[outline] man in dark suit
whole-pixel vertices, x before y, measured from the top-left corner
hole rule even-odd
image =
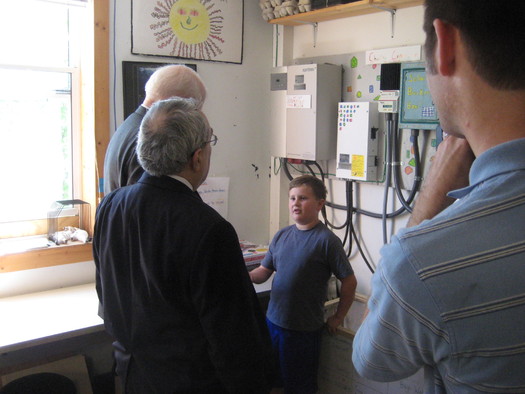
[[[107,194],[120,187],[136,183],[144,171],[138,162],[136,154],[136,146],[138,133],[141,122],[147,111],[155,102],[173,97],[194,98],[197,102],[200,109],[203,105],[206,97],[206,89],[199,75],[192,69],[183,65],[169,65],[157,69],[148,80],[145,87],[145,98],[142,104],[121,124],[112,137],[107,148],[104,163],[104,193]]]
[[[118,372],[128,393],[267,393],[272,371],[270,343],[263,315],[244,263],[237,235],[232,225],[201,200],[196,190],[206,178],[210,165],[211,147],[217,140],[205,116],[193,100],[175,98],[158,102],[151,107],[142,123],[137,146],[138,159],[145,172],[136,184],[118,189],[106,196],[98,207],[93,241],[98,295],[103,309],[106,330],[116,339],[114,346]]]

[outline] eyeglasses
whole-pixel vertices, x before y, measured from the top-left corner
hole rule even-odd
[[[214,146],[216,145],[218,141],[218,137],[216,135],[212,134],[211,136],[211,140],[207,141],[206,142],[206,143],[210,143],[210,146]]]
[[[218,137],[217,136],[213,134],[213,128],[211,131],[211,139],[204,142],[201,148],[202,148],[207,144],[209,143],[211,147],[216,145],[218,141]],[[192,157],[195,153],[198,150],[194,150],[191,154],[190,157]]]

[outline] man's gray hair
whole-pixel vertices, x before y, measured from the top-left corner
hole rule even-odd
[[[140,165],[150,174],[154,176],[171,175],[179,174],[187,164],[196,150],[205,146],[210,137],[210,128],[204,115],[199,109],[199,103],[192,99],[173,98],[159,101],[152,106],[145,116],[141,124],[136,150]]]

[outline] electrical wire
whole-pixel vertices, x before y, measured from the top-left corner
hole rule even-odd
[[[291,181],[293,178],[291,174],[290,173],[288,166],[289,164],[286,158],[281,158],[281,162],[282,168],[289,181]]]
[[[422,182],[421,171],[421,163],[419,146],[417,137],[419,132],[418,130],[412,130],[411,142],[414,150],[415,174],[413,184],[410,190],[409,195],[406,199],[403,199],[409,207],[420,188]],[[396,217],[408,211],[409,212],[402,202],[402,206],[395,211],[387,214],[382,213],[380,214],[360,209],[356,209],[356,213],[365,215],[366,216],[379,219],[383,219],[383,215],[388,219]],[[392,161],[387,164],[386,167],[387,172],[393,169],[399,163],[398,156]],[[400,138],[396,132],[393,141]],[[394,178],[394,184],[398,186],[399,182]],[[397,146],[394,150],[394,152],[398,151]],[[395,130],[397,130],[397,124],[393,123],[396,125]],[[385,160],[386,163],[389,160]]]
[[[329,173],[325,173],[320,170],[320,172],[318,172],[304,171],[297,167],[292,163],[288,163],[288,165],[294,169],[297,172],[301,174],[309,174],[309,173],[315,176],[319,176],[321,175],[328,176],[326,175],[335,176],[336,174]],[[304,160],[302,163],[303,164],[307,163],[314,164],[314,163],[318,165],[318,163],[313,161],[308,161]]]
[[[394,188],[398,199],[403,206],[408,212],[412,212],[411,204],[420,188],[422,180],[421,173],[421,163],[418,139],[419,134],[419,130],[412,129],[410,139],[414,154],[414,180],[408,197],[405,199],[401,191],[400,180],[400,172],[401,170],[400,165],[393,169],[394,173]],[[395,157],[394,160],[396,163],[400,163],[399,150],[397,143],[400,139],[399,130],[396,126],[396,130],[393,141],[393,148]]]
[[[386,145],[387,145],[385,163],[386,161],[387,170],[385,178],[383,198],[382,212],[381,219],[382,223],[382,227],[383,243],[386,244],[388,243],[387,230],[387,219],[388,197],[392,174],[392,137],[393,131],[392,118],[392,114],[388,113],[386,115],[387,132]]]
[[[343,246],[345,246],[348,240],[348,250],[347,257],[349,258],[351,254],[353,247],[352,237],[351,234],[351,230],[353,227],[353,181],[348,180],[345,184],[347,209],[346,212],[346,223],[348,223],[345,233],[343,241]]]
[[[365,263],[371,272],[372,273],[376,272],[375,271],[366,257],[363,250],[362,251],[361,245],[358,239],[357,235],[355,231],[354,226],[351,227],[352,236],[353,236],[359,251],[359,252],[363,259]]]

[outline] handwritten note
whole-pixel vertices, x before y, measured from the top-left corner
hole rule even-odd
[[[226,219],[228,214],[228,204],[229,182],[229,177],[209,177],[197,190],[204,202],[212,207]]]
[[[366,64],[398,63],[406,62],[411,61],[419,61],[421,58],[421,45],[416,45],[414,46],[406,46],[393,48],[379,49],[374,50],[366,51]]]

